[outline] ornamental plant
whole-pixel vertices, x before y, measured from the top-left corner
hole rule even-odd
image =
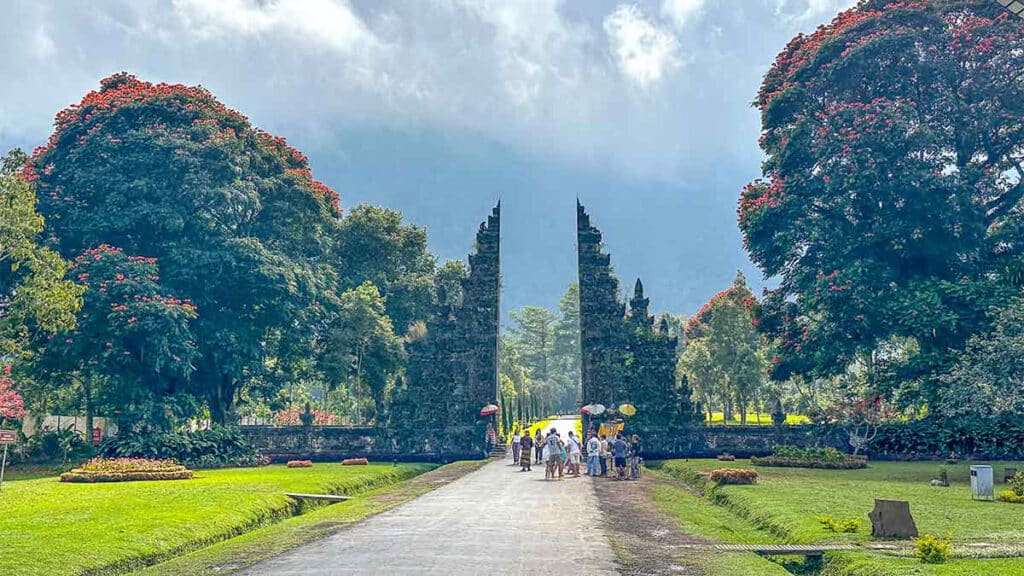
[[[952,544],[950,540],[931,535],[926,534],[914,540],[915,551],[916,555],[922,563],[929,564],[939,564],[947,562],[952,556]]]
[[[721,468],[712,470],[708,478],[717,485],[747,485],[756,483],[758,476],[757,470],[747,469]]]
[[[855,533],[858,529],[860,525],[860,520],[855,518],[847,519],[837,519],[827,515],[821,515],[817,517],[818,522],[828,531],[835,533]]]
[[[312,461],[308,460],[291,460],[286,463],[288,468],[308,468],[313,466]]]
[[[4,365],[0,374],[0,422],[9,419],[18,419],[25,415],[24,401],[21,395],[14,388],[14,383],[11,377],[11,369],[10,365]]]
[[[779,278],[779,286],[768,291],[757,314],[761,330],[773,338],[778,352],[769,370],[778,381],[797,375],[827,377],[844,373],[852,362],[883,350],[887,370],[878,372],[891,387],[907,385],[902,400],[933,402],[941,374],[969,335],[983,331],[991,321],[989,310],[1019,293],[1024,279],[1024,214],[1018,206],[1024,195],[1024,168],[1019,159],[1024,130],[1018,103],[1024,100],[1024,31],[1019,20],[991,0],[864,0],[810,34],[796,36],[777,57],[764,79],[754,103],[761,112],[763,175],[740,192],[737,216],[748,254],[767,276]]]
[[[150,480],[170,480],[189,479],[193,477],[193,472],[171,459],[121,458],[94,458],[69,472],[63,473],[60,477],[60,482],[81,483],[116,482]]]

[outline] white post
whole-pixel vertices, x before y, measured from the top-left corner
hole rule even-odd
[[[5,469],[8,450],[8,444],[5,443],[3,452],[2,461],[0,461],[0,490],[2,490],[3,478]]]

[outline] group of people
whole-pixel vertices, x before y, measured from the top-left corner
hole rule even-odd
[[[532,437],[528,431],[522,435],[518,429],[512,433],[512,462],[518,462],[521,472],[533,471],[531,466],[544,464],[546,480],[563,479],[566,473],[571,477],[580,477],[584,448],[574,431],[569,431],[565,440],[555,427],[544,434],[539,427]],[[640,437],[634,433],[629,440],[620,432],[611,439],[592,430],[588,435],[585,447],[587,465],[585,474],[594,477],[613,477],[618,480],[638,477],[641,448]]]

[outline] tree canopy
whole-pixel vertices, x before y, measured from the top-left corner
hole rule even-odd
[[[763,178],[748,185],[741,194],[737,216],[749,254],[767,276],[779,279],[778,287],[768,291],[759,317],[761,330],[773,337],[778,351],[770,367],[773,377],[782,381],[793,374],[820,377],[842,373],[853,361],[883,349],[901,348],[900,354],[886,354],[887,382],[912,382],[924,401],[934,397],[936,378],[952,361],[949,352],[989,324],[988,310],[1016,294],[1024,276],[1021,199],[1024,195],[1024,123],[1024,26],[995,3],[985,0],[865,0],[812,33],[795,37],[779,55],[764,79],[756,101],[762,117]]]

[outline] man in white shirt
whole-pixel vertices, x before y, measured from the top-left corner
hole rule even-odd
[[[596,434],[592,431],[587,443],[587,475],[593,477],[598,475],[599,463],[600,459],[601,443]]]

